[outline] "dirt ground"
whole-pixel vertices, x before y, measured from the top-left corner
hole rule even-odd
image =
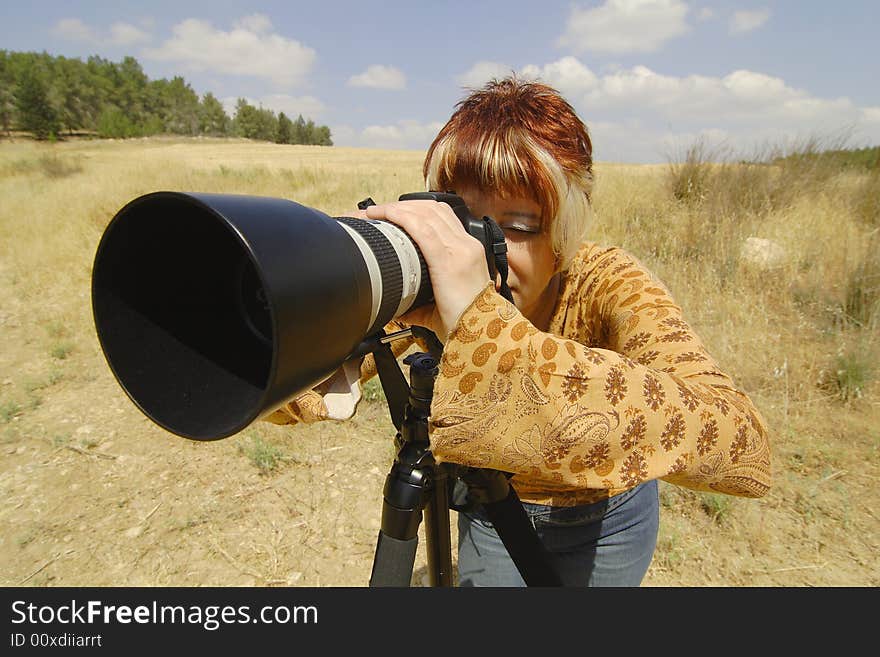
[[[215,442],[194,442],[165,432],[140,413],[113,379],[96,342],[58,362],[59,380],[33,392],[43,401],[16,414],[0,430],[2,455],[0,529],[0,581],[7,586],[272,586],[358,587],[368,585],[380,525],[383,483],[393,457],[393,429],[385,402],[364,402],[349,422],[284,428],[262,422],[233,437]],[[675,510],[663,508],[663,522],[672,527],[672,538],[661,543],[644,586],[730,586],[877,585],[875,508],[853,517],[845,545],[838,546],[848,558],[829,558],[829,548],[818,549],[806,562],[769,558],[756,567],[734,542],[723,550],[705,536],[692,536],[690,551],[676,546],[676,528],[699,529],[695,519],[676,518]],[[25,309],[6,297],[2,313],[3,343],[20,345],[2,352],[3,387],[8,391],[25,372],[46,368],[46,340],[28,324]],[[276,447],[277,466],[264,474],[253,459],[253,441]],[[427,585],[423,526],[412,584]],[[782,529],[794,543],[787,548],[803,554],[812,544],[792,525]],[[450,530],[454,546],[456,536],[454,512]],[[675,501],[678,493],[669,487],[666,498]],[[768,502],[777,509],[782,500]]]
[[[0,260],[0,518],[0,586],[262,586],[357,587],[368,585],[380,522],[383,483],[392,461],[394,431],[385,402],[364,402],[352,421],[288,428],[258,422],[237,436],[214,442],[193,442],[165,432],[139,412],[116,382],[102,354],[92,325],[87,278],[89,262],[77,262],[70,282],[45,291],[22,290],[20,269]],[[761,399],[774,430],[775,487],[764,500],[716,499],[662,484],[661,538],[644,586],[877,586],[880,582],[880,521],[878,517],[876,400],[867,400],[867,410],[854,410],[843,422],[807,414],[807,406],[777,406],[774,399]],[[424,530],[412,577],[414,585],[426,585]],[[88,200],[88,212],[115,208],[101,189],[99,201]],[[215,159],[242,166],[226,148]],[[98,225],[110,217],[89,217]],[[451,542],[457,541],[453,515]],[[88,166],[98,167],[97,153]]]
[[[54,360],[56,382],[29,383],[34,406],[22,405],[0,428],[0,494],[5,499],[0,512],[0,582],[7,586],[366,586],[369,580],[381,515],[383,483],[393,456],[394,429],[384,402],[363,403],[354,419],[347,422],[287,428],[261,423],[232,438],[213,442],[194,442],[165,432],[140,413],[113,378],[95,340],[61,360],[47,354],[45,341],[28,321],[26,308],[5,296],[2,308],[2,389],[8,399],[30,370],[36,378]],[[255,464],[254,443],[274,447],[275,467],[266,472]],[[414,584],[424,581],[423,532],[414,570]]]

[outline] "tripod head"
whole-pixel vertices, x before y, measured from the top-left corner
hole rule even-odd
[[[411,354],[404,359],[404,363],[410,366],[410,386],[409,405],[413,412],[418,414],[422,417],[427,418],[430,412],[430,404],[432,399],[434,382],[439,372],[439,362],[433,355],[419,352]]]

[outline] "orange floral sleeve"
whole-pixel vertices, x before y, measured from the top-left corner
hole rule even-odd
[[[771,484],[770,450],[767,426],[753,403],[717,365],[686,321],[665,286],[632,256],[620,249],[586,244],[568,272],[548,332],[539,331],[489,285],[465,311],[445,347],[432,405],[431,446],[436,460],[514,473],[513,483],[522,500],[567,506],[602,499],[655,477],[693,489],[750,497],[764,496]]]

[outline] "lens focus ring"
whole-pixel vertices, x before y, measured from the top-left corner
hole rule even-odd
[[[359,234],[366,241],[378,264],[382,280],[382,296],[377,317],[367,334],[371,335],[379,330],[392,320],[401,300],[403,289],[403,284],[401,264],[394,247],[381,231],[373,226],[369,221],[345,217],[336,217],[336,220],[348,226]]]

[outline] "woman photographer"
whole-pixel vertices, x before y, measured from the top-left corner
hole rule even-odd
[[[423,169],[427,190],[455,190],[476,217],[491,216],[503,229],[507,243],[513,304],[502,297],[489,277],[482,245],[467,233],[448,205],[431,201],[392,202],[368,207],[360,216],[394,222],[418,243],[429,269],[436,303],[403,315],[399,322],[429,327],[445,344],[431,408],[431,450],[437,461],[515,473],[511,481],[544,544],[553,554],[566,586],[638,586],[654,554],[659,522],[658,479],[697,490],[749,497],[763,496],[771,485],[770,450],[766,424],[751,401],[716,364],[663,284],[629,252],[587,241],[592,183],[592,147],[587,128],[560,94],[548,85],[511,78],[494,80],[465,98],[429,147]],[[481,512],[459,513],[458,573],[461,586],[520,586],[524,583],[492,525]],[[312,390],[268,418],[277,424],[322,419],[331,415],[322,395]],[[372,375],[370,362],[365,364],[363,376]]]

